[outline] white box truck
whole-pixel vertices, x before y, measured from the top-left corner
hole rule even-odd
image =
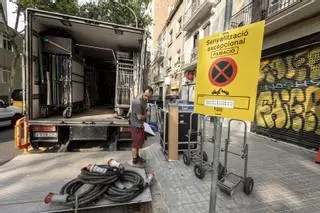
[[[129,124],[128,119],[124,118],[130,106],[130,101],[142,90],[143,72],[145,68],[146,42],[146,33],[144,29],[114,24],[62,14],[32,9],[27,9],[26,14],[25,55],[23,76],[24,110],[28,124],[28,133],[31,145],[35,148],[66,144],[70,141],[87,141],[118,142],[122,140],[130,140],[130,135],[128,131]]]

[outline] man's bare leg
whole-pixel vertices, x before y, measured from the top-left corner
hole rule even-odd
[[[146,161],[146,160],[142,158],[140,152],[139,153],[140,149],[138,147],[137,150],[137,157],[141,163],[145,163]]]

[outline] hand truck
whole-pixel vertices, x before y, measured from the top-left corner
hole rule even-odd
[[[213,170],[213,162],[209,163],[208,161],[208,157],[207,153],[203,150],[204,148],[204,142],[206,127],[206,122],[209,117],[210,116],[203,116],[193,113],[190,116],[190,124],[189,122],[190,127],[188,133],[188,150],[183,153],[183,161],[185,165],[190,166],[191,162],[195,163],[194,168],[194,172],[197,178],[202,179],[205,177],[205,173]],[[200,120],[199,124],[200,123],[199,131],[194,132],[193,130],[192,132],[192,119],[194,115],[199,116],[197,117],[201,119],[202,116],[202,123]],[[191,138],[195,133],[197,136],[197,142],[199,149],[191,150],[190,145],[191,147]],[[221,179],[223,174],[224,169],[221,163],[219,163],[219,179]],[[214,138],[212,138],[210,142],[214,143]]]
[[[243,188],[244,192],[248,195],[252,192],[254,184],[254,182],[253,178],[247,176],[248,153],[247,134],[247,126],[246,122],[241,120],[231,119],[228,123],[228,133],[227,137],[225,141],[225,148],[221,150],[225,152],[224,163],[224,169],[223,173],[226,175],[223,178],[218,181],[218,185],[221,190],[230,196],[232,196],[237,188],[243,183]],[[244,132],[242,150],[241,154],[233,152],[229,150],[229,146],[231,141],[230,136],[231,129],[231,125],[235,120],[244,124]],[[230,153],[241,157],[241,159],[244,159],[244,172],[243,176],[241,176],[231,172],[227,173],[228,154]]]

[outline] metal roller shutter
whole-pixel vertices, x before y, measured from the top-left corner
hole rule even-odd
[[[320,145],[320,44],[318,44],[301,49],[297,49],[291,52],[275,55],[265,58],[261,62],[260,73],[261,73],[258,86],[257,101],[255,119],[252,127],[252,131],[274,138],[298,144],[302,146],[318,148]]]

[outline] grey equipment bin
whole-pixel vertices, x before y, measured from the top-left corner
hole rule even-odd
[[[232,196],[236,190],[237,189],[242,185],[243,185],[243,191],[248,195],[252,192],[254,184],[254,182],[253,178],[247,176],[248,155],[247,132],[247,126],[246,122],[241,120],[231,119],[228,123],[228,133],[227,137],[225,141],[225,148],[221,150],[225,152],[224,163],[224,172],[225,176],[221,179],[218,181],[218,185],[220,189],[220,190],[224,192],[230,196]],[[243,141],[242,149],[241,153],[236,153],[229,150],[229,146],[231,141],[230,137],[231,135],[231,125],[235,120],[244,124],[244,128]],[[232,154],[241,157],[244,161],[244,171],[243,176],[230,172],[227,173],[228,154]]]

